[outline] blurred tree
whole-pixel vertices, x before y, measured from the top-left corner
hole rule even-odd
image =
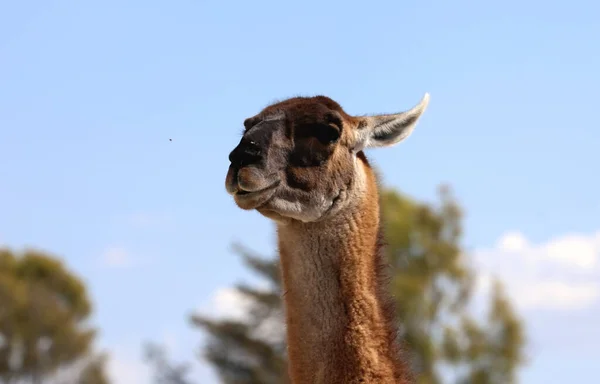
[[[91,354],[79,359],[75,362],[64,366],[60,368],[51,375],[47,375],[41,382],[45,384],[106,384],[110,383],[106,375],[105,366],[107,360],[107,356],[103,354]],[[31,382],[28,380],[22,380],[17,383]]]
[[[392,190],[382,191],[382,214],[387,243],[387,256],[392,268],[391,290],[397,302],[399,332],[410,354],[409,358],[419,384],[455,383],[466,384],[508,384],[516,382],[516,370],[523,361],[524,330],[499,282],[493,282],[486,318],[475,318],[468,309],[475,289],[473,272],[469,267],[469,261],[460,246],[462,213],[447,187],[440,188],[440,205],[432,205],[417,202]],[[198,315],[192,316],[192,322],[209,334],[209,340],[203,351],[204,357],[213,364],[225,384],[259,384],[282,383],[287,381],[284,324],[278,258],[263,259],[238,246],[237,250],[251,270],[269,282],[268,289],[259,289],[239,284],[236,289],[245,299],[249,308],[246,318],[239,320],[220,320]]]
[[[82,368],[75,380],[68,382],[75,384],[108,384],[110,383],[106,374],[106,355],[97,355],[85,363]]]
[[[391,289],[397,303],[400,334],[412,355],[412,365],[418,377],[418,383],[431,384],[450,382],[477,384],[515,383],[517,369],[523,361],[524,331],[522,325],[504,293],[500,281],[493,282],[489,304],[487,319],[476,319],[468,311],[475,288],[474,272],[469,266],[469,261],[460,244],[462,232],[462,212],[446,186],[439,190],[440,204],[436,206],[416,202],[392,190],[382,192],[382,212],[388,246],[387,255],[393,269]]]
[[[187,378],[189,370],[188,364],[176,364],[169,361],[167,352],[165,347],[159,344],[153,343],[148,343],[143,347],[144,359],[151,366],[154,374],[153,381],[156,384],[191,384],[192,382]]]
[[[203,353],[204,357],[216,367],[223,382],[227,384],[259,383],[264,384],[279,384],[288,383],[283,305],[281,298],[281,281],[279,271],[279,259],[265,260],[239,245],[235,245],[234,250],[241,255],[246,265],[265,280],[269,285],[264,289],[254,288],[244,284],[237,284],[236,289],[248,303],[246,319],[240,320],[216,320],[196,315],[192,316],[192,323],[207,330],[211,337]]]
[[[18,254],[7,249],[0,249],[0,383],[35,383],[62,382],[64,377],[70,378],[65,382],[85,384],[104,384],[109,382],[104,373],[104,356],[94,355],[91,349],[96,332],[85,324],[91,313],[91,306],[85,286],[81,280],[70,272],[58,259],[38,251],[30,250]]]

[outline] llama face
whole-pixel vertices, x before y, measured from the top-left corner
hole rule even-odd
[[[269,106],[255,116],[244,120],[245,131],[239,143],[229,155],[230,164],[226,179],[226,188],[240,208],[247,210],[255,209],[267,217],[277,220],[298,220],[306,222],[317,221],[334,214],[361,191],[362,179],[361,169],[365,160],[362,150],[369,147],[391,146],[403,140],[410,135],[417,121],[427,105],[428,98],[427,94],[419,105],[408,111],[397,114],[360,117],[349,116],[335,101],[323,96],[293,98]]]

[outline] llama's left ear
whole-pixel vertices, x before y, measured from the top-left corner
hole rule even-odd
[[[389,114],[364,117],[361,125],[358,129],[357,141],[355,151],[357,152],[365,148],[370,148],[390,146],[394,145],[404,140],[411,134],[415,127],[418,120],[425,110],[429,102],[429,94],[426,92],[421,101],[414,107],[407,111],[395,114]]]

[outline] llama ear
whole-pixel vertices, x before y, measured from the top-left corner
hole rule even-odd
[[[426,92],[421,101],[414,107],[407,111],[395,114],[389,114],[364,117],[362,122],[358,129],[358,140],[355,150],[357,152],[365,148],[385,147],[394,145],[404,140],[411,134],[415,127],[418,120],[425,110],[429,102],[429,94]]]

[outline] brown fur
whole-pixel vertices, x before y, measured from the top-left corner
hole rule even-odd
[[[278,227],[280,253],[286,293],[284,297],[287,310],[289,354],[292,382],[297,383],[408,383],[409,373],[406,364],[402,361],[397,340],[394,303],[389,294],[387,283],[387,265],[383,250],[383,237],[379,217],[378,199],[374,175],[370,172],[367,195],[361,203],[348,212],[331,221],[315,223],[297,223]],[[317,249],[325,252],[311,252],[311,249],[298,251],[299,244],[317,244]],[[365,157],[361,156],[366,171],[370,171]]]
[[[409,383],[411,376],[398,345],[394,303],[388,292],[387,262],[384,255],[377,178],[361,149],[369,139],[377,141],[374,146],[390,145],[397,137],[395,129],[412,128],[424,108],[407,115],[382,115],[382,119],[350,116],[334,101],[324,96],[310,98],[292,98],[265,108],[260,114],[246,120],[244,137],[230,156],[231,164],[225,184],[240,208],[255,209],[277,223],[278,242],[284,284],[290,378],[294,384],[315,383],[329,384],[334,383]],[[371,134],[383,124],[385,128]]]

